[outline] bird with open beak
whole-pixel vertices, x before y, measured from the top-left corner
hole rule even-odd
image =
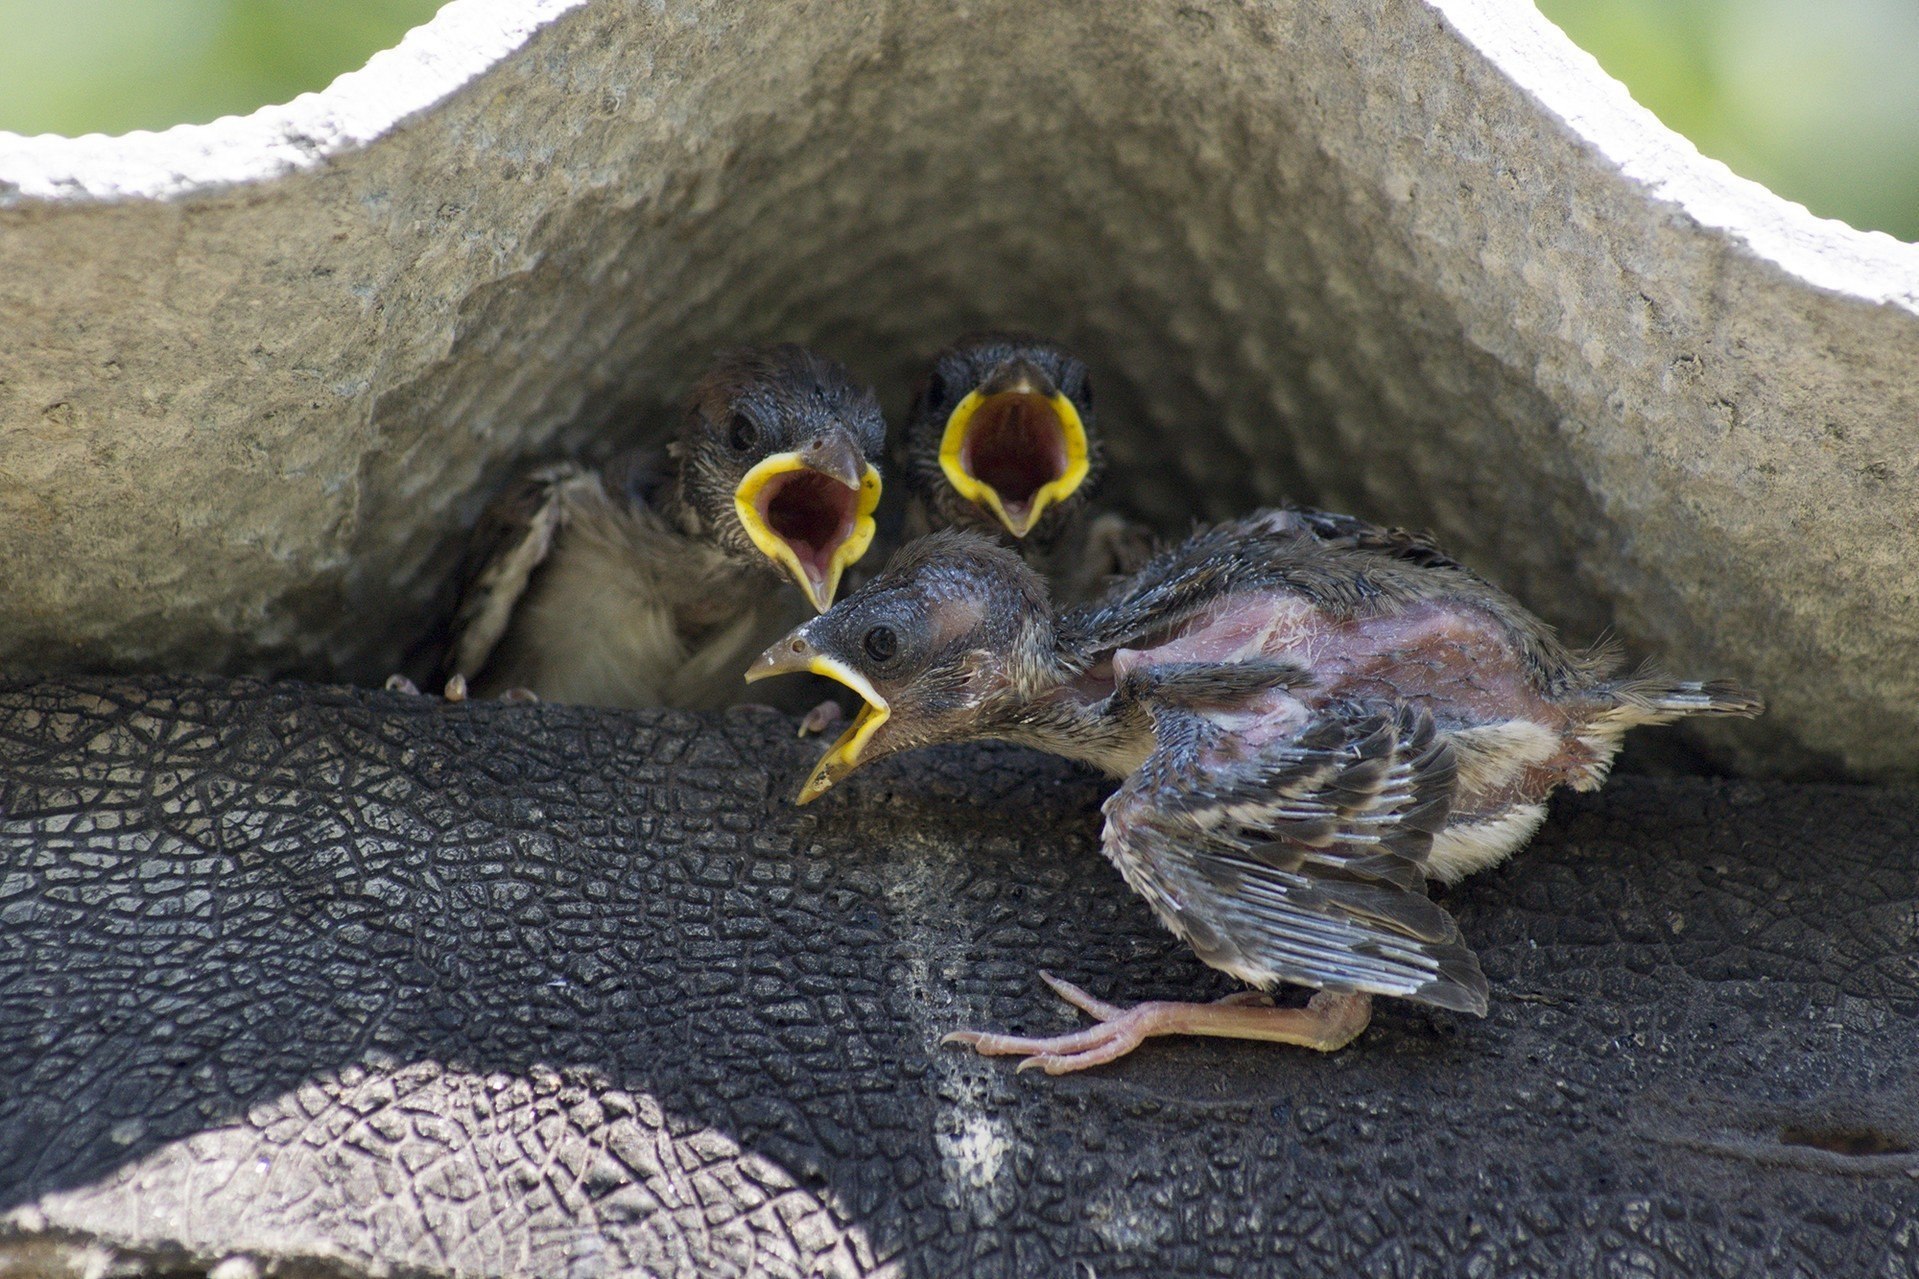
[[[534,471],[495,501],[476,531],[446,671],[484,691],[523,689],[543,699],[602,705],[707,708],[737,700],[739,673],[757,650],[806,613],[830,606],[843,574],[871,543],[882,481],[875,464],[884,447],[884,423],[875,398],[837,363],[797,345],[785,344],[729,352],[695,385],[679,435],[663,449],[627,453],[599,473],[568,462]],[[798,587],[798,597],[774,588],[781,577]]]
[[[765,651],[747,679],[807,670],[845,683],[866,705],[804,783],[804,804],[875,758],[936,743],[995,737],[1088,762],[1123,780],[1104,806],[1103,849],[1127,882],[1205,962],[1263,991],[1283,982],[1319,988],[1304,1008],[1280,1008],[1253,991],[1208,1004],[1154,1002],[1121,1009],[1042,973],[1054,990],[1098,1021],[1090,1029],[1045,1039],[961,1031],[951,1041],[1060,1074],[1113,1060],[1153,1034],[1219,1035],[1338,1049],[1366,1027],[1375,993],[1483,1015],[1489,987],[1451,916],[1427,897],[1426,880],[1452,881],[1501,861],[1536,831],[1554,788],[1599,786],[1627,729],[1697,715],[1756,715],[1760,700],[1735,686],[1622,673],[1610,648],[1574,652],[1514,600],[1454,564],[1320,540],[1295,512],[1281,510],[1219,525],[1162,552],[1092,605],[1056,614],[1042,580],[1017,556],[976,535],[942,532],[908,546],[870,583]]]
[[[1047,578],[1058,598],[1078,601],[1102,587],[1111,575],[1140,567],[1153,542],[1142,526],[1090,507],[1105,465],[1095,418],[1092,378],[1085,363],[1057,343],[1027,334],[984,332],[963,337],[938,354],[919,384],[900,445],[901,468],[910,494],[903,534],[910,539],[941,528],[967,529],[992,536],[1013,547]]]

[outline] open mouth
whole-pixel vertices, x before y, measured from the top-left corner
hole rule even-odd
[[[1066,437],[1058,415],[1043,396],[1027,393],[1006,393],[990,397],[975,411],[961,442],[960,463],[971,475],[997,492],[1008,516],[1019,520],[1030,511],[1038,491],[1062,478],[1068,469]]]
[[[1024,537],[1048,507],[1070,496],[1084,479],[1088,468],[1085,430],[1071,402],[1057,393],[1021,389],[981,395],[977,390],[963,399],[949,418],[941,451],[941,462],[950,483],[966,498],[988,508],[1015,537]]]
[[[857,768],[871,736],[890,718],[890,704],[863,675],[843,662],[818,652],[804,637],[804,627],[771,647],[747,669],[744,678],[748,683],[777,675],[809,672],[835,680],[856,693],[864,702],[858,715],[816,765],[796,797],[796,804],[809,803]]]
[[[820,613],[830,606],[845,568],[859,559],[870,544],[875,528],[872,514],[879,500],[880,481],[876,470],[867,465],[857,488],[806,464],[796,453],[770,456],[747,473],[735,493],[736,508],[743,526],[760,550],[785,568]]]
[[[773,476],[755,500],[766,526],[788,546],[810,579],[823,583],[831,571],[833,557],[853,534],[857,519],[859,492],[817,471],[804,469]]]

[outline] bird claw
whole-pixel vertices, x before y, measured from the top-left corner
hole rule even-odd
[[[970,1031],[955,1032],[943,1037],[942,1044],[964,1044],[982,1055],[1023,1055],[1015,1073],[1038,1068],[1051,1075],[1067,1074],[1111,1061],[1132,1051],[1150,1035],[1165,1032],[1155,1029],[1156,1014],[1167,1005],[1146,1002],[1128,1010],[1099,999],[1076,985],[1043,970],[1038,975],[1059,998],[1095,1019],[1095,1026],[1054,1037],[1025,1037]]]
[[[389,676],[385,682],[384,686],[387,691],[413,696],[419,695],[420,691],[416,684],[409,678],[403,674],[396,673]]]
[[[1329,1051],[1345,1045],[1367,1026],[1371,1003],[1367,996],[1317,991],[1305,1008],[1277,1008],[1269,995],[1258,991],[1236,992],[1206,1005],[1152,1000],[1126,1009],[1099,999],[1075,985],[1043,971],[1038,975],[1061,999],[1095,1019],[1092,1027],[1052,1037],[1025,1037],[974,1031],[956,1031],[943,1037],[941,1045],[962,1044],[985,1056],[1022,1055],[1015,1073],[1038,1068],[1050,1075],[1070,1073],[1119,1059],[1151,1036],[1170,1034],[1210,1035],[1284,1042]]]
[[[1133,1050],[1154,1031],[1150,1029],[1150,1005],[1143,1005],[1083,1030],[1046,1038],[1014,1036],[972,1031],[953,1032],[942,1038],[942,1045],[957,1044],[968,1046],[983,1056],[1019,1055],[1023,1058],[1016,1067],[1016,1074],[1037,1068],[1051,1075],[1070,1073],[1117,1059]]]
[[[502,691],[497,699],[504,702],[519,704],[538,704],[541,700],[539,696],[531,690],[524,687],[515,686]]]
[[[1076,985],[1059,978],[1044,970],[1040,970],[1038,974],[1042,981],[1061,999],[1093,1017],[1096,1021],[1107,1022],[1123,1015],[1125,1010],[1116,1005],[1098,999]]]
[[[844,711],[838,702],[828,699],[818,704],[801,719],[798,730],[798,736],[802,738],[815,734],[821,734],[844,719]]]
[[[460,674],[455,674],[446,681],[443,691],[443,699],[449,702],[463,702],[467,697],[467,682],[464,676]]]

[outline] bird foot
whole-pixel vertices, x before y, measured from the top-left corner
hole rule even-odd
[[[464,676],[456,673],[445,682],[442,697],[448,702],[463,702],[467,697],[468,693],[467,682]]]
[[[835,726],[844,719],[844,711],[838,702],[828,699],[818,704],[801,719],[797,735],[802,738],[814,734],[820,734]]]
[[[396,673],[388,676],[384,686],[387,691],[395,692],[413,696],[419,695],[420,691],[416,684],[409,678],[403,674]]]
[[[1255,1039],[1332,1051],[1347,1045],[1363,1031],[1370,1020],[1370,995],[1318,991],[1304,1008],[1274,1008],[1270,997],[1256,991],[1241,992],[1208,1004],[1150,1001],[1126,1009],[1097,999],[1080,988],[1042,971],[1039,975],[1059,997],[1094,1018],[1098,1024],[1080,1031],[1047,1038],[1031,1038],[970,1031],[953,1032],[941,1044],[963,1044],[983,1055],[1022,1055],[1017,1071],[1038,1068],[1053,1076],[1104,1064],[1125,1055],[1150,1036],[1176,1034]]]
[[[1149,529],[1114,513],[1106,513],[1094,518],[1088,525],[1086,556],[1089,563],[1098,567],[1101,578],[1124,574],[1130,575],[1143,568],[1155,549],[1153,536]]]
[[[536,704],[540,702],[540,697],[533,691],[524,687],[515,686],[503,690],[498,696],[498,700],[509,703],[524,704]]]

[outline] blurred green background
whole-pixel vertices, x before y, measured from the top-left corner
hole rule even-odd
[[[1919,241],[1919,0],[1540,0],[1541,8],[1669,125],[1692,138],[1702,150],[1819,213]],[[0,0],[0,128],[18,132],[115,132],[203,121],[316,90],[432,15],[438,0]]]
[[[1537,0],[1542,11],[1632,90],[1633,96],[1705,153],[1822,215],[1919,241],[1919,0]]]
[[[397,43],[407,30],[431,18],[441,0],[0,0],[0,129],[23,133],[116,133],[207,121],[324,88],[338,74],[361,67],[372,53]]]

